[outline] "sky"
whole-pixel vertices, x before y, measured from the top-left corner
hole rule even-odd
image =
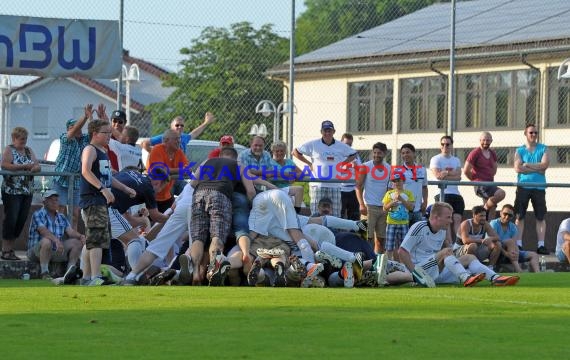
[[[274,25],[273,30],[281,36],[289,39],[291,22],[291,0],[124,0],[124,48],[130,51],[131,56],[144,59],[168,70],[175,71],[182,57],[179,53],[180,48],[192,46],[192,40],[198,37],[203,29],[209,26],[226,27],[236,22],[249,21],[258,29],[261,25],[269,23]],[[94,1],[72,0],[0,0],[0,14],[5,15],[62,18],[96,19],[107,20],[120,20],[120,0],[100,0]],[[297,18],[305,9],[304,0],[295,0]]]

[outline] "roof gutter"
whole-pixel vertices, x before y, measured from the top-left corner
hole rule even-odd
[[[296,63],[296,74],[310,73],[315,72],[327,72],[341,70],[359,70],[387,66],[396,66],[421,64],[426,62],[431,63],[450,60],[448,56],[438,56],[436,57],[428,57],[398,60],[376,61],[347,64],[327,64],[311,66],[305,66],[301,63]],[[471,60],[487,58],[494,58],[514,56],[526,56],[531,54],[561,52],[570,52],[570,45],[565,46],[547,47],[522,50],[512,50],[498,51],[469,54],[457,55],[455,60]],[[288,71],[284,69],[266,71],[269,78],[279,78],[286,79],[288,78],[281,75],[288,75]]]

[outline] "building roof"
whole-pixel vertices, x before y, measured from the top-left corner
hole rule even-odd
[[[570,33],[567,28],[570,23],[570,0],[551,0],[544,2],[533,0],[477,0],[475,1],[459,1],[456,5],[456,20],[455,49],[459,53],[490,51],[494,49],[521,49],[540,46],[550,47],[563,45],[563,51],[570,52]],[[450,39],[451,3],[438,3],[392,21],[295,58],[295,63],[300,71],[316,64],[336,62],[340,65],[375,60],[389,59],[393,60],[432,56],[436,54],[449,56]],[[285,75],[285,64],[268,71],[270,75]]]
[[[116,98],[117,94],[116,86],[110,86],[105,84],[111,84],[108,79],[94,79],[84,76],[76,74],[68,78],[70,81],[74,81],[80,83],[84,86],[105,97],[112,98]],[[153,75],[160,80],[170,73],[169,72],[153,64],[139,58],[131,57],[128,50],[123,50],[123,63],[127,65],[127,67],[133,64],[137,64],[140,70]],[[52,78],[38,77],[33,80],[19,87],[13,89],[12,92],[20,91],[34,88],[47,81],[53,80]],[[131,101],[130,105],[132,110],[139,112],[144,110],[145,105],[149,105],[144,101],[137,101],[131,93]],[[125,106],[126,102],[126,96],[122,95],[122,104]]]

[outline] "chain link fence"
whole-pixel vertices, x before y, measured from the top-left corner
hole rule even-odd
[[[295,109],[293,139],[295,146],[319,136],[320,122],[327,119],[335,123],[338,140],[343,132],[354,133],[354,146],[366,161],[374,142],[384,141],[391,151],[386,160],[394,164],[400,163],[399,148],[404,142],[416,145],[418,162],[428,165],[431,157],[439,153],[439,138],[449,132],[450,112],[449,86],[450,2],[430,0],[306,0],[296,2],[296,52]],[[145,70],[139,82],[131,83],[133,123],[140,128],[143,137],[165,131],[174,115],[185,116],[188,130],[200,125],[207,111],[213,112],[218,120],[202,134],[201,139],[217,141],[224,134],[232,134],[238,143],[248,145],[252,125],[265,125],[268,139],[272,139],[276,124],[281,138],[287,142],[288,115],[281,112],[290,96],[288,73],[291,1],[276,2],[213,0],[203,3],[175,1],[162,3],[126,0],[124,11],[124,45],[129,57],[157,67],[160,71]],[[548,181],[565,182],[565,168],[570,161],[566,132],[570,118],[570,82],[557,79],[558,65],[570,52],[570,36],[560,33],[569,22],[570,4],[557,0],[544,4],[535,1],[476,0],[457,2],[456,74],[455,122],[452,127],[456,155],[463,161],[471,149],[478,146],[479,131],[492,131],[499,164],[498,181],[514,181],[513,161],[515,148],[524,142],[523,130],[526,124],[536,123],[540,131],[540,140],[548,144],[552,170],[547,173]],[[56,112],[61,119],[61,124],[51,124],[37,139],[39,157],[51,140],[61,133],[66,119],[80,115],[85,102],[104,102],[109,110],[115,108],[116,82],[96,79],[100,86],[61,94],[46,86],[52,97],[50,105],[43,106],[33,98],[41,89],[29,84],[20,83],[33,99],[27,108],[12,107],[12,126],[20,123],[29,128],[46,128],[41,117]],[[6,1],[0,5],[0,13],[21,16],[71,17],[119,20],[119,1],[101,0],[96,7],[72,1]],[[256,112],[256,108],[265,99],[276,106],[266,117]],[[160,78],[160,87],[150,81],[150,75]],[[151,102],[149,94],[160,95],[160,99]],[[512,202],[515,194],[512,190],[506,200]],[[471,205],[480,201],[473,197]],[[86,85],[73,83],[83,89]]]

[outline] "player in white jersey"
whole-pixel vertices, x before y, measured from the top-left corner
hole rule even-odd
[[[400,260],[412,274],[416,282],[426,287],[434,287],[436,283],[461,283],[465,286],[472,286],[484,279],[490,280],[494,286],[503,286],[514,285],[519,281],[519,276],[501,276],[478,261],[474,255],[466,254],[456,259],[450,247],[442,248],[446,235],[447,228],[451,224],[453,209],[448,203],[437,202],[432,207],[429,219],[425,221],[421,221],[413,225],[407,234],[399,249]]]

